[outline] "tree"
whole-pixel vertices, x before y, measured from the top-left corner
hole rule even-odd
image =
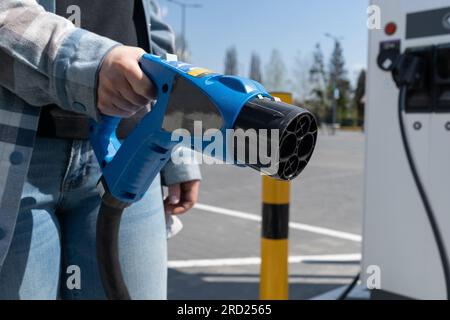
[[[341,44],[339,40],[335,40],[335,44],[334,49],[331,56],[329,67],[329,77],[330,81],[338,86],[340,81],[346,79],[347,72],[345,68],[345,60],[343,54],[343,49]]]
[[[319,43],[317,43],[312,54],[312,62],[308,71],[307,71],[309,87],[309,97],[307,102],[311,109],[312,108],[314,113],[319,120],[322,120],[326,118],[328,114],[327,114],[330,104],[327,94],[327,74],[325,69],[324,56],[321,47]]]
[[[351,88],[350,86],[350,82],[347,78],[347,72],[345,68],[345,61],[343,53],[343,49],[340,41],[336,39],[334,49],[331,56],[329,65],[328,76],[328,98],[332,100],[336,90],[338,88],[339,96],[336,102],[337,104],[337,120],[342,120],[348,117],[348,111],[349,97]]]
[[[354,95],[353,104],[354,107],[356,111],[358,125],[364,125],[365,104],[364,100],[365,94],[366,75],[366,71],[362,69],[358,77],[357,84]]]
[[[250,68],[249,77],[254,80],[260,83],[262,83],[261,61],[260,56],[256,53],[252,53],[251,57]]]
[[[278,50],[274,49],[271,54],[270,60],[265,69],[264,82],[267,89],[273,91],[281,91],[286,89],[287,80],[286,79],[286,68],[281,55]]]
[[[176,55],[177,53],[178,58],[180,61],[189,62],[191,57],[188,44],[186,39],[181,35],[177,35],[175,39]]]
[[[225,68],[224,73],[227,75],[237,75],[238,73],[238,56],[236,47],[232,47],[228,49],[227,48],[225,59]]]
[[[317,43],[314,50],[313,55],[313,62],[311,67],[309,71],[309,80],[312,87],[312,93],[314,97],[322,103],[325,104],[326,77],[326,73],[325,69],[323,52],[319,43]]]

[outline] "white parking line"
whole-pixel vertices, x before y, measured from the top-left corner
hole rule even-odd
[[[290,222],[289,227],[293,229],[300,230],[323,235],[336,238],[347,240],[355,242],[361,242],[363,238],[359,235],[340,231],[310,225],[294,222]],[[202,204],[196,204],[195,208],[199,210],[214,213],[225,215],[248,220],[256,221],[260,221],[262,220],[261,216],[254,214],[233,210],[218,207]]]
[[[245,258],[238,258],[216,259],[185,260],[181,260],[169,261],[168,264],[169,268],[183,268],[206,267],[242,266],[259,265],[262,260],[258,257],[249,257]],[[354,262],[359,263],[361,259],[361,254],[339,254],[335,255],[321,255],[299,256],[290,256],[288,261],[292,264],[301,263],[331,263]]]

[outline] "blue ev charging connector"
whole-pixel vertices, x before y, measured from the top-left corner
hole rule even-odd
[[[141,199],[158,173],[170,158],[173,150],[179,143],[171,134],[176,130],[181,129],[190,135],[186,146],[200,152],[210,142],[204,142],[202,136],[208,129],[215,129],[221,132],[223,151],[214,155],[222,160],[228,160],[248,166],[281,180],[293,180],[305,168],[312,155],[317,137],[317,126],[314,116],[305,109],[283,103],[273,98],[258,82],[240,77],[223,75],[176,60],[176,56],[168,55],[164,58],[146,53],[139,62],[144,72],[152,81],[157,91],[157,100],[152,109],[140,122],[123,142],[119,141],[115,133],[117,127],[121,119],[104,115],[99,123],[92,121],[90,129],[90,139],[103,173],[99,185],[103,191],[103,202],[97,226],[97,251],[101,276],[108,298],[113,299],[130,299],[129,295],[121,275],[118,257],[117,240],[121,213],[124,208]],[[256,142],[246,139],[229,139],[228,129],[257,130]],[[259,154],[260,149],[270,148],[272,139],[277,139],[278,150],[271,150],[271,159],[276,161],[276,170],[272,171],[273,165],[262,161]],[[269,133],[263,137],[258,134],[262,130],[278,129],[278,134],[274,137]],[[237,156],[235,151],[240,148],[246,151],[243,156]],[[202,130],[200,135],[196,129],[196,122],[201,123]],[[253,163],[248,159],[257,159]]]

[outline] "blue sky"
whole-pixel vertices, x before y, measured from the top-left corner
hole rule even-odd
[[[367,44],[366,11],[368,4],[368,0],[182,0],[189,3],[199,3],[204,6],[199,9],[189,9],[187,15],[187,37],[194,64],[223,72],[223,62],[226,49],[234,44],[238,50],[241,74],[247,76],[250,57],[252,51],[258,52],[262,58],[263,66],[268,62],[272,48],[277,48],[281,52],[286,64],[287,68],[292,70],[296,54],[300,51],[302,58],[306,60],[310,59],[315,43],[320,42],[327,61],[333,47],[333,41],[325,37],[324,33],[328,32],[343,38],[342,42],[349,76],[352,80],[356,77],[356,73],[366,66],[367,54]],[[166,19],[177,32],[181,32],[181,11],[179,7],[165,0],[159,0]]]

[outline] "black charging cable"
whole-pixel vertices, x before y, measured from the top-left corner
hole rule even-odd
[[[124,209],[130,205],[122,202],[112,196],[107,190],[106,183],[103,183],[103,177],[99,182],[105,191],[102,197],[102,202],[97,219],[96,234],[96,239],[97,261],[101,280],[107,299],[112,300],[131,300],[128,290],[125,283],[121,269],[119,255],[119,232],[121,219]]]
[[[100,275],[107,299],[112,300],[129,300],[131,299],[122,274],[120,265],[118,245],[119,229],[123,209],[114,208],[103,202],[102,203],[97,221],[97,257]]]
[[[349,295],[353,290],[356,286],[358,282],[360,279],[360,273],[358,273],[353,279],[352,281],[344,290],[338,297],[336,300],[346,300]]]
[[[448,257],[443,238],[430,202],[425,189],[418,172],[417,167],[412,154],[405,126],[404,119],[408,89],[411,87],[420,79],[422,66],[420,57],[406,54],[399,59],[398,66],[394,75],[395,80],[400,89],[398,107],[398,119],[401,135],[402,142],[404,147],[408,163],[427,216],[429,222],[431,227],[438,250],[444,274],[447,298],[450,299],[450,266]]]

